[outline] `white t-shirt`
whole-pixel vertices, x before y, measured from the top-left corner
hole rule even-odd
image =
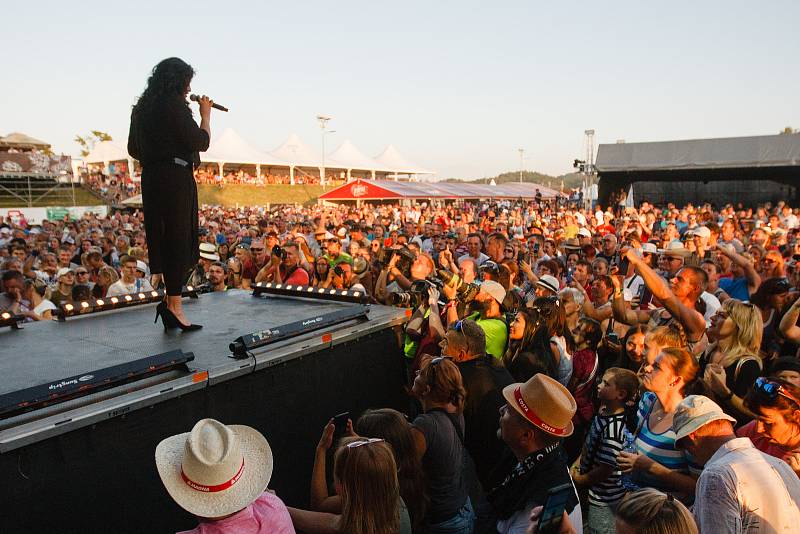
[[[124,283],[123,279],[121,279],[109,286],[106,296],[110,297],[112,296],[116,296],[152,291],[153,289],[149,282],[145,279],[137,279],[131,284]]]
[[[50,310],[57,310],[56,306],[48,299],[43,299],[32,311],[38,315],[42,315],[45,311]]]

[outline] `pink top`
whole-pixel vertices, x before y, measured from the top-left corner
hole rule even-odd
[[[296,534],[288,511],[281,499],[272,493],[264,492],[258,499],[242,510],[229,517],[219,520],[201,520],[199,526],[193,530],[176,533],[179,534]]]
[[[756,425],[758,421],[752,421],[735,430],[738,437],[745,437],[750,438],[755,448],[764,453],[777,458],[784,460],[789,456],[799,451],[789,450],[778,445],[771,441],[770,438],[762,434],[758,433]]]

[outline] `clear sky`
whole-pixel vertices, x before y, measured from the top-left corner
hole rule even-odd
[[[230,126],[259,149],[273,149],[293,131],[317,151],[321,144],[316,114],[332,115],[329,151],[347,138],[371,157],[391,143],[409,159],[439,172],[439,177],[478,178],[520,168],[517,148],[526,148],[525,168],[557,175],[571,170],[572,159],[584,156],[583,130],[594,127],[598,142],[639,141],[774,134],[786,126],[800,127],[797,21],[800,17],[800,2],[704,1],[639,2],[429,1],[209,2],[117,2],[13,2],[3,7],[0,135],[20,131],[52,143],[56,152],[79,153],[73,136],[94,129],[108,131],[116,139],[126,139],[131,104],[142,90],[150,69],[164,57],[179,56],[193,65],[197,73],[192,86],[232,109],[228,114],[215,113],[211,124],[215,135]]]

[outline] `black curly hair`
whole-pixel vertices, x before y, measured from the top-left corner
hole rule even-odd
[[[195,73],[194,69],[187,63],[178,57],[173,57],[162,60],[154,67],[148,80],[147,85],[134,107],[136,113],[148,110],[154,103],[169,97],[183,96]]]

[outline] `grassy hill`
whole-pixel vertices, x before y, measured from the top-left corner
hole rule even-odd
[[[33,204],[34,207],[40,207],[57,206],[61,207],[73,205],[72,198],[72,192],[66,188],[40,199]],[[75,205],[80,206],[86,206],[101,205],[105,203],[97,197],[82,187],[75,187]],[[0,198],[0,207],[22,207],[27,206],[27,202],[21,200],[15,197],[8,195],[2,195]]]
[[[562,181],[566,190],[572,187],[579,187],[582,183],[583,179],[583,175],[576,173],[571,173],[559,176],[553,176],[533,171],[523,171],[521,181],[540,184],[553,189],[560,189]],[[488,177],[472,180],[464,180],[453,178],[444,180],[448,182],[479,183],[487,183],[493,179],[497,184],[512,182],[519,182],[519,171],[509,171],[496,176]]]
[[[207,184],[198,184],[199,204],[206,204],[232,206],[279,204],[306,204],[316,202],[317,197],[325,191],[331,189],[331,187],[324,188],[319,185],[267,185],[263,186],[245,185],[226,185],[222,188]]]

